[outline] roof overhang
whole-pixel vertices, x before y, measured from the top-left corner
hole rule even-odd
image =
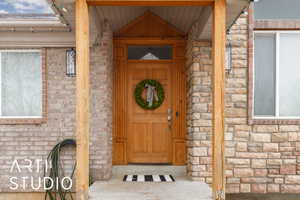
[[[86,0],[92,5],[102,5],[98,2],[102,2],[103,6],[91,6],[91,8],[98,8],[96,9],[91,9],[90,15],[91,23],[91,34],[94,34],[91,38],[95,38],[97,34],[101,33],[103,25],[99,24],[108,19],[108,20],[111,25],[115,30],[125,25],[135,18],[143,14],[145,10],[149,9],[149,5],[153,8],[153,12],[168,21],[179,29],[187,33],[189,29],[187,28],[197,21],[200,21],[200,25],[198,37],[195,39],[204,40],[210,40],[212,31],[211,25],[212,19],[212,13],[211,6],[214,0],[187,0],[183,1],[177,0],[168,1],[154,0],[149,1],[141,0],[124,0],[120,1],[108,0]],[[0,31],[2,35],[6,34],[6,37],[0,37],[0,46],[4,46],[8,44],[13,47],[13,44],[20,46],[21,44],[28,45],[32,44],[28,41],[32,39],[35,47],[39,45],[44,46],[75,46],[75,35],[74,31],[75,25],[75,14],[74,10],[75,6],[75,0],[56,0],[54,7],[59,8],[66,7],[69,12],[60,12],[51,18],[43,19],[45,18],[25,20],[26,22],[21,18],[14,21],[10,20],[0,22]],[[250,0],[227,0],[227,18],[226,20],[227,28],[229,28],[239,15],[249,4]],[[181,11],[180,7],[185,6],[183,9],[187,14],[183,20],[176,25],[176,16],[171,12],[176,7],[180,9],[175,11],[176,15]],[[129,11],[130,15],[126,15],[126,12],[119,13],[117,9],[122,7],[131,7]],[[99,12],[99,8],[105,9],[106,14],[111,16],[106,16]],[[166,7],[170,7],[170,11],[166,11]],[[198,12],[194,9],[199,6]],[[195,15],[191,15],[192,9]],[[62,19],[66,21],[62,24]],[[48,37],[51,38],[46,40],[44,39]],[[185,24],[186,22],[190,23],[189,25]],[[158,4],[160,3],[164,2],[164,4]],[[108,9],[108,4],[110,8]]]
[[[59,24],[60,22],[59,18],[57,17],[53,14],[0,14],[0,18],[4,20],[0,20],[0,25],[5,24],[27,24],[25,23],[31,24],[35,23],[36,24],[44,23],[51,24]]]
[[[47,0],[49,7],[53,11],[49,13],[28,13],[12,14],[10,13],[0,14],[0,32],[10,31],[33,32],[41,32],[45,31],[54,32],[59,32],[63,31],[70,32],[70,27],[68,23],[65,19],[61,9],[59,9],[55,2],[51,0]],[[75,2],[72,0],[73,4]]]

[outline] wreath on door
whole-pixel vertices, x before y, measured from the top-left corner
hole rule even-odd
[[[137,84],[134,93],[136,102],[141,108],[149,110],[153,110],[161,106],[163,102],[165,97],[164,90],[162,86],[158,81],[150,79],[147,79],[142,81]],[[146,99],[144,99],[142,95],[145,89],[146,91]]]

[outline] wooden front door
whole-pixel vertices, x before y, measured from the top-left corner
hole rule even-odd
[[[186,100],[185,77],[185,41],[182,35],[173,27],[151,13],[148,12],[119,32],[115,33],[114,44],[114,77],[113,140],[113,164],[144,163],[158,163],[180,165],[186,164],[186,135],[185,104]],[[165,99],[161,106],[153,110],[142,109],[136,102],[134,92],[137,84],[146,79],[152,79],[160,82],[164,89]],[[129,49],[133,47],[142,47],[156,48],[158,46],[166,46],[171,49],[172,55],[167,58],[159,59],[152,59],[132,58],[129,54]],[[142,50],[137,49],[136,54],[140,54]],[[144,30],[146,28],[155,26],[156,28]],[[162,39],[162,35],[166,37]]]
[[[131,62],[128,62],[128,92],[127,94],[128,110],[128,163],[171,163],[172,159],[171,154],[171,140],[172,142],[171,128],[168,124],[168,108],[170,111],[172,107],[171,90],[171,75],[172,63],[168,62],[152,61],[135,61]],[[142,108],[135,102],[134,91],[137,84],[146,79],[150,79],[158,81],[162,84],[165,94],[165,98],[163,104],[158,108],[154,110],[146,110]],[[145,91],[144,93],[144,99],[145,97]]]

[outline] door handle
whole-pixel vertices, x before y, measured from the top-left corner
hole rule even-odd
[[[168,110],[168,114],[167,118],[168,122],[168,127],[170,131],[172,127],[172,110],[170,107]]]

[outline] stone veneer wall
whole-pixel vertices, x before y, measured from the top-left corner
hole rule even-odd
[[[242,15],[232,28],[229,37],[233,47],[232,71],[226,74],[225,105],[225,112],[226,134],[225,132],[226,158],[227,193],[246,193],[250,192],[257,193],[300,193],[300,125],[248,125],[248,101],[247,103],[248,92],[248,19],[246,15]],[[195,26],[191,31],[187,47],[187,66],[188,94],[188,174],[193,179],[211,183],[212,179],[211,158],[212,153],[211,144],[211,77],[210,79],[212,65],[211,56],[211,44],[204,42],[198,42],[191,39],[197,26]]]
[[[47,122],[39,125],[0,125],[0,192],[17,192],[9,190],[9,177],[15,177],[19,178],[18,183],[21,184],[20,177],[35,177],[35,181],[40,175],[42,178],[42,172],[38,173],[22,169],[20,174],[15,169],[13,173],[9,173],[13,160],[17,159],[22,164],[24,159],[46,159],[47,155],[56,143],[66,138],[75,138],[75,78],[66,76],[66,49],[62,48],[47,48],[46,51],[48,85],[47,83],[48,118]],[[91,113],[90,156],[90,161],[91,175],[94,180],[105,179],[109,178],[111,175],[112,123],[112,44],[112,33],[107,26],[99,45],[91,48]],[[75,152],[68,149],[63,153],[62,159],[69,172],[74,158]],[[26,191],[27,192],[33,191],[30,186],[31,180],[25,190],[19,187],[18,192]],[[38,185],[36,180],[33,185]]]

